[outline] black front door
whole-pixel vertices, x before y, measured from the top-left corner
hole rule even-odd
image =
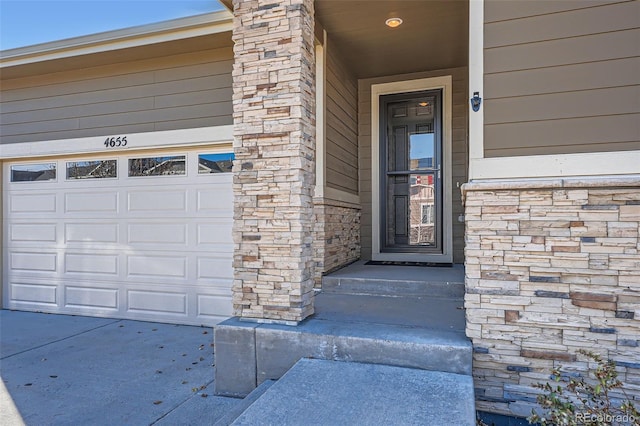
[[[381,126],[380,168],[381,172],[381,252],[427,253],[436,254],[442,253],[442,136],[441,90],[426,91],[380,96]]]

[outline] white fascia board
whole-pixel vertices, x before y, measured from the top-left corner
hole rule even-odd
[[[470,159],[470,180],[524,178],[544,178],[565,177],[598,176],[632,175],[640,173],[640,150],[633,151],[601,152],[554,155],[540,155]]]
[[[20,158],[33,158],[51,156],[59,156],[79,154],[112,153],[121,153],[130,150],[165,148],[202,145],[231,144],[233,140],[233,125],[188,129],[138,133],[121,134],[59,140],[15,143],[0,145],[0,160]],[[105,147],[106,138],[127,136],[127,145],[123,147]]]
[[[229,11],[221,11],[118,30],[105,32],[19,48],[0,51],[0,68],[84,55],[122,49],[218,33],[229,32],[233,30],[232,15]]]
[[[484,56],[484,0],[470,0],[469,5],[469,62],[468,75],[469,79],[467,107],[469,112],[469,129],[468,133],[469,143],[469,159],[476,159],[484,157],[484,105],[481,104],[480,110],[476,112],[473,111],[469,100],[473,97],[473,92],[478,92],[480,97],[484,98],[483,86],[484,78],[484,66],[483,62]]]

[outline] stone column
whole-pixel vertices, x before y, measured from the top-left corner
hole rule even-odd
[[[535,406],[536,392],[531,383],[548,381],[551,368],[561,365],[568,371],[585,376],[587,363],[578,350],[586,348],[616,362],[618,375],[629,398],[640,398],[640,279],[640,180],[637,176],[593,177],[540,180],[540,179],[468,183],[464,185],[466,237],[466,293],[465,297],[466,331],[474,346],[474,380],[477,409],[486,411],[526,417]]]
[[[234,277],[233,294],[234,314],[244,319],[295,324],[313,313],[313,289],[314,263],[312,246],[313,218],[313,189],[315,177],[315,75],[314,40],[314,12],[312,0],[234,0],[234,64],[233,73],[234,149],[236,160],[234,164]]]

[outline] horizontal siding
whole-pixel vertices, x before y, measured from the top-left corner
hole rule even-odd
[[[575,153],[640,149],[640,143],[637,139],[640,131],[640,114],[626,114],[622,115],[577,118],[558,120],[546,120],[527,122],[509,123],[485,126],[485,138],[490,140],[517,141],[517,145],[503,147],[500,154],[507,155],[518,155],[518,149],[526,149],[528,153],[523,155],[549,154],[552,148],[555,154],[566,153]]]
[[[552,1],[514,1],[490,0],[485,2],[485,23],[521,18],[525,18],[538,15],[543,15],[566,11],[602,6],[611,3],[617,3],[621,0],[574,0]]]
[[[620,87],[534,95],[522,97],[506,97],[493,100],[491,106],[485,113],[485,125],[504,123],[516,108],[517,114],[528,121],[555,120],[582,117],[593,117],[633,113],[640,113],[640,86],[631,86],[629,87]]]
[[[468,119],[467,114],[468,72],[467,67],[444,70],[363,80],[359,80],[358,111],[360,182],[360,197],[362,205],[361,222],[361,255],[363,259],[370,259],[372,248],[372,188],[378,189],[378,184],[371,181],[372,148],[371,131],[371,85],[380,83],[452,75],[452,186],[453,190],[452,195],[453,256],[455,264],[464,262],[464,223],[457,219],[464,214],[459,185],[467,181],[468,147]]]
[[[586,91],[599,88],[630,86],[637,84],[640,73],[640,57],[575,64],[542,68],[520,70],[504,73],[486,74],[484,81],[485,91],[491,94],[491,99],[532,95],[578,91]],[[572,77],[567,79],[568,74]]]
[[[557,40],[551,40],[529,44],[511,45],[498,48],[486,49],[484,53],[485,65],[484,69],[486,74],[505,72],[591,62],[613,60],[632,57],[637,57],[640,46],[637,42],[640,38],[640,30],[635,29],[611,33],[607,33]]]
[[[337,189],[358,195],[358,151],[357,128],[357,80],[346,69],[333,49],[329,47],[327,56],[326,79],[326,132],[325,136],[326,144],[326,185],[331,188]]]
[[[2,81],[0,125],[1,143],[8,143],[45,140],[53,140],[131,132],[144,132],[232,124],[232,82],[231,73],[233,53],[230,47],[205,51],[132,62],[41,76]]]
[[[485,5],[484,98],[484,140],[486,157],[635,150],[640,148],[640,131],[637,123],[640,110],[640,1],[532,2],[508,2],[486,1]]]
[[[573,37],[585,36],[594,34],[633,29],[638,26],[638,20],[637,5],[632,1],[604,6],[568,11],[491,23],[485,30],[484,39],[484,45],[486,49],[510,45],[514,45]],[[504,34],[509,34],[509,38],[504,37]]]

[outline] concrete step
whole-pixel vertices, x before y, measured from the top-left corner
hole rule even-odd
[[[256,344],[258,384],[265,380],[279,378],[302,357],[319,359],[371,363],[471,375],[472,363],[472,345],[463,333],[391,324],[379,324],[311,319],[296,327],[272,324],[265,324],[256,329]]]
[[[217,395],[230,396],[245,396],[264,380],[277,380],[302,358],[307,358],[377,364],[469,375],[472,370],[472,345],[465,333],[401,325],[311,318],[294,327],[285,325],[252,323],[232,318],[219,324],[215,329],[216,367],[215,391]]]
[[[268,390],[276,382],[272,380],[267,380],[255,389],[238,404],[229,409],[224,416],[215,422],[213,426],[229,426],[246,410]]]
[[[475,412],[472,376],[420,370],[383,365],[338,362],[313,359],[302,359],[240,415],[232,424],[237,425],[401,425],[453,425],[470,426],[475,425]]]
[[[463,297],[465,292],[464,285],[464,268],[461,264],[448,267],[391,266],[387,265],[368,265],[364,262],[357,262],[322,278],[322,291],[328,293],[374,295],[408,297],[415,296],[438,297]]]
[[[462,297],[404,296],[397,296],[393,297],[362,294],[346,294],[321,292],[315,296],[315,310],[314,319],[385,324],[391,324],[415,327],[420,327],[435,330],[465,332],[465,322],[464,301]]]

